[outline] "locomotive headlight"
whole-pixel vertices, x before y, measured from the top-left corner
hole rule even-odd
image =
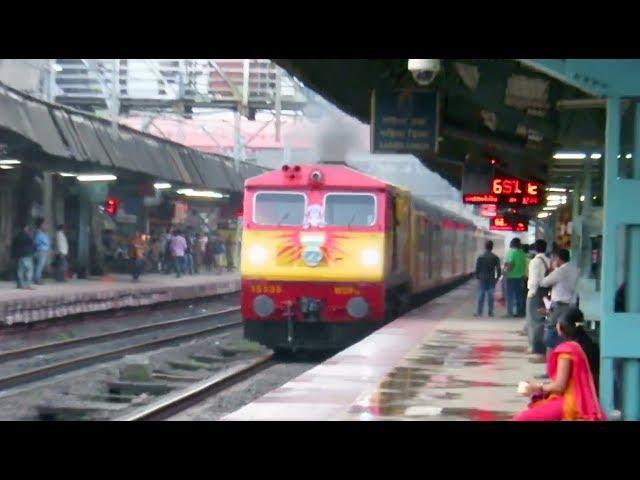
[[[319,248],[315,247],[308,247],[303,250],[302,257],[305,264],[310,267],[314,267],[318,266],[321,262],[323,258],[323,253]]]
[[[262,264],[266,261],[267,257],[267,251],[262,246],[258,245],[254,245],[249,248],[248,253],[248,257],[250,262],[254,264]]]
[[[371,267],[379,264],[380,260],[380,256],[378,250],[374,249],[366,249],[361,252],[361,261],[363,265]]]

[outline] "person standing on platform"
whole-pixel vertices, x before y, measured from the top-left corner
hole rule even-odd
[[[176,229],[173,235],[170,240],[170,244],[171,254],[173,259],[175,272],[178,279],[184,272],[184,266],[185,252],[187,248],[187,244],[185,239],[180,230]]]
[[[224,241],[224,245],[227,271],[233,271],[236,267],[235,263],[234,246],[234,241],[230,232]]]
[[[185,271],[190,275],[194,275],[194,258],[193,254],[194,248],[194,237],[192,231],[187,231],[185,235],[186,247],[184,258],[185,266]]]
[[[544,329],[544,341],[545,345],[549,351],[554,349],[561,341],[560,337],[556,334],[556,326],[558,319],[577,303],[577,285],[579,277],[579,270],[570,263],[570,252],[566,249],[560,249],[554,257],[554,270],[545,277],[540,283],[540,287],[551,288],[551,300],[550,313],[547,319]]]
[[[204,262],[207,272],[212,272],[214,264],[213,241],[213,237],[209,236],[205,245]]]
[[[13,259],[16,261],[16,280],[18,289],[26,289],[33,290],[34,288],[31,284],[33,280],[33,260],[35,249],[34,241],[30,234],[30,230],[28,224],[22,224],[21,229],[12,241],[11,251]]]
[[[161,268],[161,272],[168,274],[171,270],[172,263],[170,245],[170,241],[172,236],[171,232],[171,228],[170,226],[166,228],[166,231],[161,234],[160,240],[160,244]]]
[[[42,285],[42,274],[48,262],[50,250],[50,240],[48,235],[46,232],[47,228],[43,219],[38,219],[36,222],[36,230],[34,238],[35,246],[35,253],[34,257],[35,261],[34,270],[34,283],[38,285]]]
[[[60,224],[57,228],[55,239],[55,277],[57,282],[65,282],[68,265],[67,259],[69,248],[67,238],[64,229],[64,225]]]
[[[199,273],[204,264],[204,259],[206,247],[207,239],[206,235],[200,233],[196,233],[194,245],[194,269],[196,273]]]
[[[528,288],[528,274],[530,261],[532,257],[530,253],[533,247],[531,245],[523,244],[522,243],[521,248],[525,257],[525,264],[523,282],[522,288],[523,286],[521,301],[521,305],[518,306],[518,309],[523,312],[523,315],[526,319],[526,304],[527,300]],[[525,330],[527,323],[525,320]]]
[[[527,289],[528,325],[527,331],[528,335],[530,353],[534,355],[531,361],[541,362],[545,362],[544,327],[544,317],[539,313],[539,308],[544,306],[543,301],[544,290],[540,285],[542,281],[548,273],[550,269],[550,264],[545,254],[547,247],[547,243],[544,239],[539,239],[534,242],[533,248],[535,252],[535,257],[529,261]]]
[[[490,240],[485,243],[485,252],[479,256],[476,262],[476,268],[475,273],[478,280],[478,295],[477,308],[474,317],[482,316],[485,294],[487,298],[488,316],[493,318],[494,300],[495,286],[500,274],[500,259],[492,252],[494,244]]]
[[[162,251],[161,246],[161,239],[153,235],[150,241],[149,254],[149,259],[152,271],[157,270],[158,272],[162,272],[162,266],[161,255]]]
[[[217,232],[215,232],[213,238],[213,246],[212,246],[214,257],[214,262],[217,274],[221,274],[226,263],[226,252],[224,243]]]
[[[521,248],[521,242],[519,238],[513,238],[510,243],[510,248],[507,254],[504,271],[506,276],[507,296],[507,312],[506,317],[524,317],[523,309],[524,305],[524,290],[523,281],[525,273],[525,266],[526,262],[525,255]]]
[[[132,263],[132,276],[134,281],[137,282],[144,269],[145,263],[145,242],[142,233],[138,230],[136,230],[132,239],[130,246],[130,256]]]

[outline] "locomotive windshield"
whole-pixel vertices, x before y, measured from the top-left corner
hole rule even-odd
[[[374,225],[376,219],[375,210],[375,197],[370,194],[340,194],[332,193],[325,196],[325,219],[326,225],[337,226],[347,226],[364,227]]]
[[[282,226],[280,225],[298,226],[303,224],[306,199],[303,193],[266,192],[260,192],[255,195],[254,218],[254,222],[261,225]]]

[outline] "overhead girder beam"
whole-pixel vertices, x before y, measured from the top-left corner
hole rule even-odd
[[[559,100],[556,104],[557,110],[562,111],[597,109],[606,109],[606,99],[602,98],[588,98],[586,99],[577,99]],[[628,99],[621,102],[621,111],[624,113],[632,103]]]
[[[519,59],[522,63],[543,72],[552,77],[574,86],[594,96],[602,96],[633,97],[638,95],[638,85],[637,80],[640,76],[640,61],[631,59],[565,59],[561,60],[553,59]]]

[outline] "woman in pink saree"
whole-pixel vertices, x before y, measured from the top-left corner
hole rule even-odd
[[[528,407],[512,419],[516,421],[559,421],[563,420],[594,421],[603,421],[605,417],[600,406],[590,364],[586,354],[581,345],[586,335],[581,326],[582,314],[577,308],[572,308],[558,320],[556,328],[559,335],[566,340],[558,345],[551,353],[547,361],[547,370],[551,383],[540,384],[534,381],[529,382],[525,395],[532,396],[532,400]]]

